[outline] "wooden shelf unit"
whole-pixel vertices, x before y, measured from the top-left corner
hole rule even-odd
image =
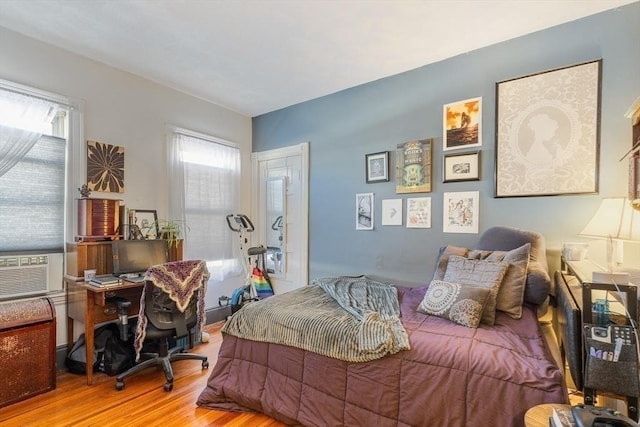
[[[101,241],[97,242],[71,242],[67,243],[66,265],[66,275],[75,277],[79,280],[83,280],[84,276],[84,270],[90,270],[95,269],[97,275],[113,274],[113,268],[112,251],[111,247],[112,241]],[[169,261],[183,260],[183,240],[178,240],[175,245],[169,245]]]

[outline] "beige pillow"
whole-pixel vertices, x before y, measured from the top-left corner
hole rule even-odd
[[[498,251],[472,250],[467,254],[467,258],[494,261],[503,261],[508,262],[509,266],[504,277],[498,293],[496,309],[504,312],[514,319],[520,319],[522,316],[522,307],[525,291],[531,244],[527,243],[520,247],[509,251]]]
[[[509,264],[503,261],[492,261],[469,259],[452,254],[449,258],[445,274],[443,281],[467,285],[485,287],[490,289],[490,295],[483,311],[481,322],[490,325],[495,324],[495,315],[498,292],[503,279]]]
[[[450,320],[461,325],[473,328],[477,328],[481,320],[483,311],[491,292],[490,288],[465,285],[437,280],[433,280],[427,289],[424,297],[417,309],[417,311]]]

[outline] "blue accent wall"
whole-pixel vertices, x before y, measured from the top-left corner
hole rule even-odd
[[[632,4],[461,55],[433,64],[253,118],[253,151],[258,152],[305,142],[310,142],[309,233],[310,278],[339,274],[371,274],[423,283],[430,281],[439,247],[448,244],[471,247],[477,242],[479,235],[442,233],[443,192],[480,191],[480,233],[493,225],[505,225],[538,231],[546,237],[550,269],[558,268],[561,242],[585,241],[577,235],[595,212],[602,197],[625,196],[627,192],[627,163],[618,161],[631,146],[631,120],[624,115],[640,93],[640,2]],[[494,198],[495,114],[496,82],[601,58],[603,62],[602,79],[599,194],[542,197]],[[483,116],[481,166],[481,181],[442,183],[442,110],[444,104],[482,96]],[[364,155],[370,153],[394,150],[400,142],[435,137],[433,156],[433,189],[432,193],[396,194],[393,165],[390,182],[366,184]],[[428,229],[409,229],[404,226],[381,226],[382,199],[404,198],[404,209],[407,197],[432,197],[432,227]],[[373,231],[355,231],[355,193],[375,193],[375,227]],[[625,244],[625,264],[640,267],[640,244]],[[590,241],[590,255],[596,258],[604,242]]]

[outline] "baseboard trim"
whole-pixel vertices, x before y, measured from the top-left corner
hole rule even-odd
[[[226,320],[226,318],[232,314],[230,305],[223,307],[217,307],[205,310],[205,315],[206,319],[205,324],[207,325],[215,323]],[[65,343],[64,345],[56,347],[56,370],[65,370],[65,361],[67,353],[67,346]]]
[[[231,305],[223,307],[217,307],[210,309],[206,309],[206,325],[210,324],[215,323],[226,320],[231,314]]]

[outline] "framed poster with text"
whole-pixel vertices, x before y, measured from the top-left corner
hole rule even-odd
[[[433,138],[420,140],[406,142],[397,146],[396,155],[396,193],[400,194],[407,193],[432,192],[432,152]]]

